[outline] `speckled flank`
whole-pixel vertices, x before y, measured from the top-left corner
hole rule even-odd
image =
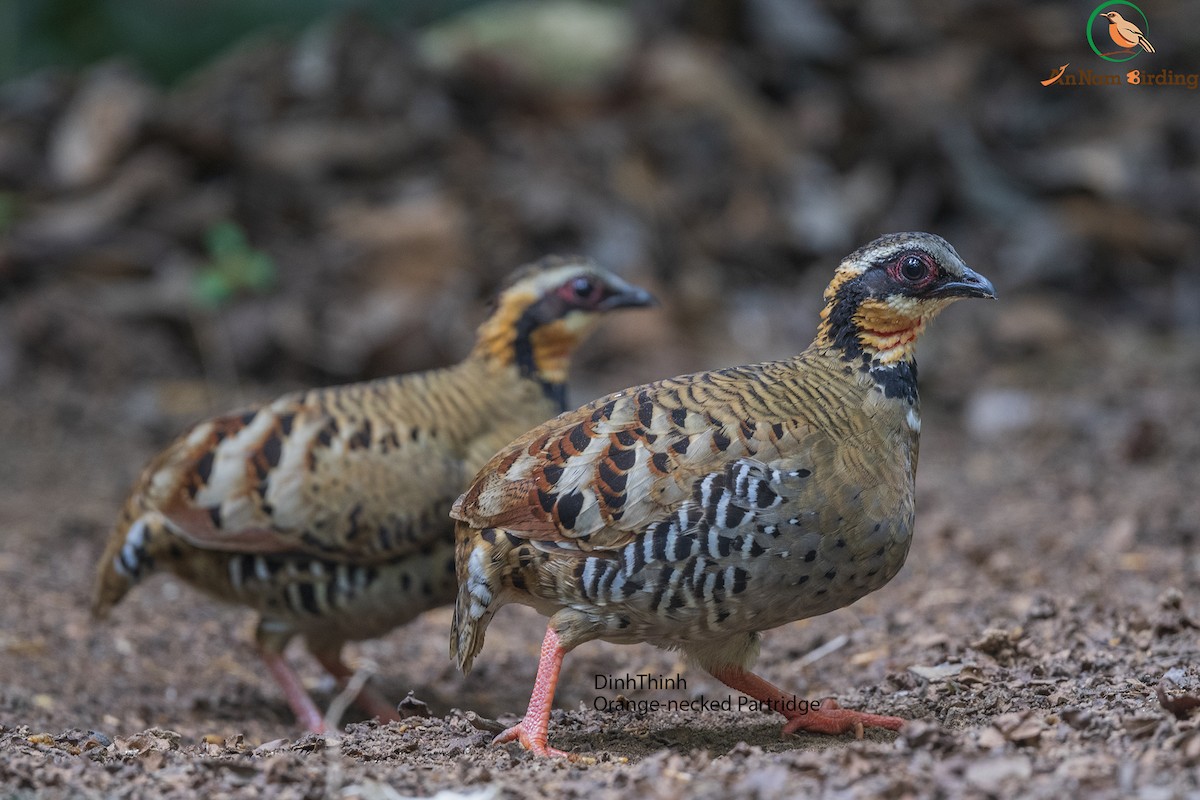
[[[898,426],[911,407],[886,401],[870,376],[814,352],[789,361],[671,379],[597,401],[536,430],[483,471],[459,503],[468,524],[485,513],[490,527],[472,541],[467,526],[460,526],[460,570],[473,587],[476,614],[481,596],[500,597],[511,585],[533,595],[532,604],[565,605],[557,631],[568,646],[601,635],[611,641],[670,643],[680,638],[694,641],[700,658],[706,642],[716,643],[753,621],[763,629],[844,605],[887,582],[904,562],[912,520],[910,450],[915,450],[915,433]],[[893,459],[859,458],[859,449],[893,450],[901,446]],[[895,433],[866,425],[881,415],[896,415]],[[576,612],[576,602],[596,606],[595,612]],[[771,590],[742,597],[749,587]]]

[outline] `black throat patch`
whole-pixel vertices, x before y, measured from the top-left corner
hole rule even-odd
[[[869,373],[887,398],[903,398],[911,405],[917,402],[917,369],[915,360],[903,360],[890,364],[876,364],[864,349],[858,337],[860,332],[854,318],[862,302],[872,295],[870,282],[879,278],[872,272],[859,279],[849,281],[837,289],[828,318],[830,341],[841,353],[843,360],[859,363],[861,369]]]
[[[837,289],[828,318],[829,331],[832,344],[840,350],[844,360],[853,361],[865,355],[863,348],[858,339],[859,330],[853,318],[863,300],[868,296],[866,288],[858,281],[850,281]]]
[[[560,309],[550,307],[549,298],[543,298],[526,309],[517,321],[513,344],[515,361],[522,376],[537,382],[546,397],[553,401],[559,413],[567,411],[566,383],[549,381],[540,373],[535,357],[531,338],[534,330],[558,317],[561,313]]]

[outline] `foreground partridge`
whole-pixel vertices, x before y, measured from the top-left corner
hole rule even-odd
[[[450,650],[464,672],[471,667],[492,616],[506,603],[519,601],[550,617],[532,696],[524,720],[497,737],[497,742],[516,740],[536,754],[566,755],[547,746],[548,717],[564,653],[594,638],[620,643],[646,642],[682,651],[720,681],[788,717],[784,730],[837,733],[874,726],[898,730],[904,720],[843,709],[829,700],[816,711],[749,671],[759,646],[760,631],[841,608],[888,583],[905,561],[914,522],[914,484],[920,425],[913,346],[932,316],[960,297],[994,298],[992,284],[966,266],[947,241],[925,232],[884,235],[844,259],[825,293],[826,302],[814,344],[793,359],[688,375],[620,391],[542,424],[495,455],[455,505],[459,587]]]
[[[256,638],[260,653],[301,723],[314,732],[324,730],[323,717],[282,655],[289,640],[300,633],[315,658],[342,682],[352,674],[339,655],[345,642],[379,636],[433,607],[452,603],[455,595],[453,524],[447,512],[472,475],[501,445],[565,408],[565,383],[570,356],[601,315],[613,309],[652,305],[654,299],[646,292],[581,260],[547,259],[515,273],[498,295],[494,311],[479,329],[475,348],[463,362],[445,369],[287,395],[267,405],[197,424],[151,461],[130,494],[99,565],[93,611],[101,617],[153,568],[168,569],[211,596],[253,607],[260,615]],[[371,715],[394,720],[396,709],[368,686],[358,695],[358,703]]]

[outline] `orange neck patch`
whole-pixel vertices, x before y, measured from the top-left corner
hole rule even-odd
[[[940,307],[905,298],[893,298],[888,300],[867,299],[862,302],[853,317],[859,343],[875,362],[886,364],[913,359],[916,341],[930,319]]]
[[[505,298],[505,302],[480,326],[473,355],[501,366],[508,366],[517,363],[520,357],[518,351],[525,351],[527,360],[533,362],[519,365],[525,370],[532,366],[533,376],[544,383],[559,384],[566,382],[571,357],[590,327],[589,323],[571,325],[563,318],[537,327],[528,333],[526,342],[518,342],[520,322],[523,315],[531,304],[529,298]]]
[[[530,335],[535,369],[540,379],[550,383],[565,383],[567,379],[570,359],[582,338],[577,332],[571,330],[563,320],[557,320],[549,324],[538,327]]]
[[[924,300],[902,297],[892,297],[885,300],[871,299],[863,300],[851,317],[855,340],[872,361],[883,365],[913,359],[916,342],[930,319],[946,304],[942,301]],[[831,323],[834,307],[832,301],[822,309],[816,342],[817,347],[833,347],[837,343]]]
[[[515,297],[510,295],[503,295],[499,305],[477,330],[476,343],[471,355],[503,366],[515,362],[515,341],[517,337],[517,326],[523,314],[535,299],[530,296]]]

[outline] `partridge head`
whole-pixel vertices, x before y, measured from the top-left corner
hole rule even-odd
[[[870,726],[897,729],[902,719],[841,709],[832,701],[815,710],[750,672],[762,631],[840,608],[885,585],[898,572],[908,552],[914,521],[914,485],[920,425],[914,352],[917,339],[935,315],[958,298],[994,298],[992,284],[967,266],[945,239],[922,232],[883,236],[844,258],[829,285],[814,342],[796,358],[683,376],[625,389],[550,420],[512,442],[484,466],[455,505],[459,586],[450,651],[465,671],[481,649],[486,628],[498,608],[512,601],[527,604],[550,617],[531,703],[523,720],[496,740],[516,740],[537,754],[562,754],[547,745],[548,716],[564,653],[587,641],[644,642],[682,651],[719,680],[777,710],[789,719],[784,729],[834,733]]]

